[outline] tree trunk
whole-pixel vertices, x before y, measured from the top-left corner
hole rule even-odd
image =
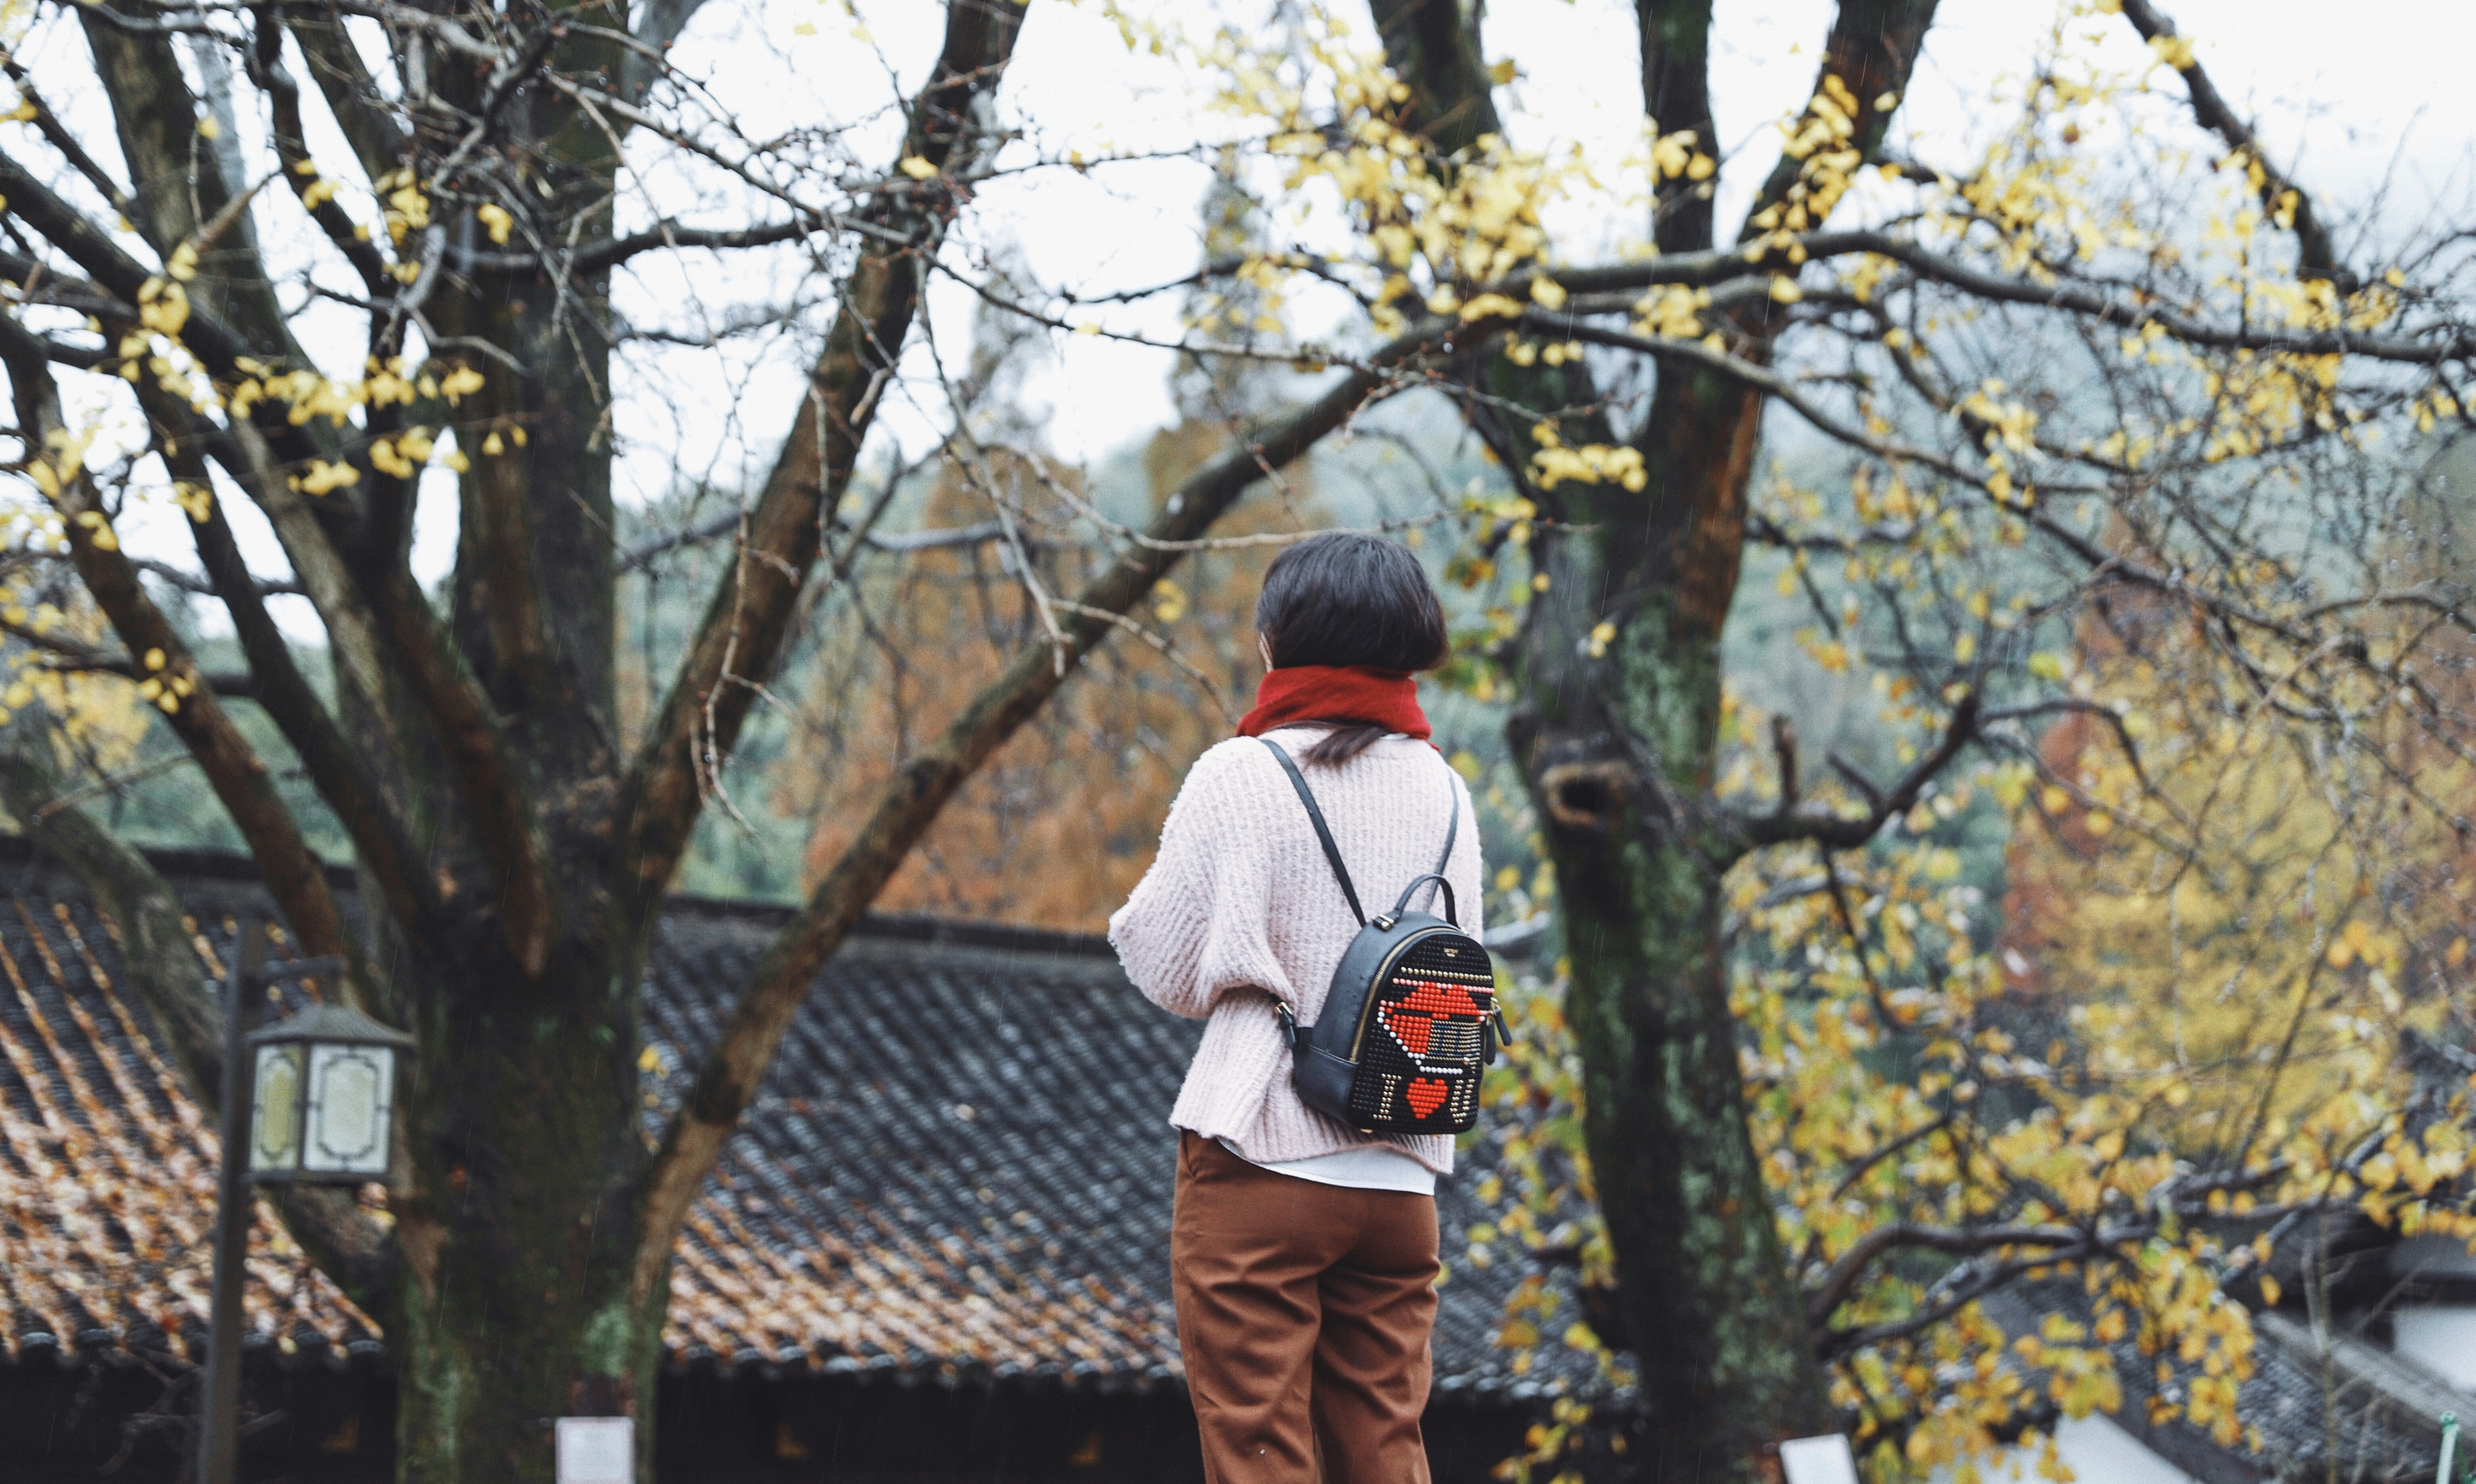
[[[1615,440],[1586,362],[1522,365],[1491,354],[1475,374],[1494,402],[1472,401],[1472,422],[1556,525],[1541,534],[1534,557],[1550,585],[1533,601],[1512,659],[1520,697],[1508,734],[1531,786],[1559,884],[1559,909],[1572,972],[1567,1009],[1585,1061],[1586,1134],[1620,1275],[1608,1342],[1633,1352],[1646,1396],[1633,1467],[1649,1479],[1761,1478],[1765,1445],[1831,1428],[1827,1391],[1778,1238],[1746,1120],[1721,931],[1722,857],[1706,803],[1714,779],[1721,697],[1721,634],[1736,584],[1760,400],[1724,377],[1664,371],[1639,438],[1649,482],[1638,492],[1614,483],[1530,488],[1531,419],[1496,410],[1505,404],[1561,417],[1565,443]],[[1453,0],[1377,0],[1374,15],[1392,65],[1413,88],[1404,118],[1448,151],[1498,127],[1468,13]],[[1660,127],[1710,129],[1705,77],[1708,0],[1644,10],[1646,100],[1677,114]],[[1710,246],[1709,200],[1680,179],[1662,194],[1657,237],[1664,248]]]
[[[1721,928],[1724,843],[1707,805],[1718,755],[1722,625],[1736,583],[1744,496],[1760,413],[1759,400],[1719,376],[1665,375],[1653,404],[1645,492],[1602,485],[1568,498],[1563,516],[1610,532],[1551,537],[1539,555],[1552,586],[1532,610],[1519,652],[1523,699],[1509,726],[1514,752],[1530,781],[1556,878],[1571,976],[1567,1006],[1585,1066],[1585,1132],[1620,1277],[1609,1342],[1632,1352],[1644,1391],[1645,1436],[1635,1459],[1645,1478],[1714,1480],[1761,1478],[1760,1450],[1783,1438],[1831,1430],[1831,1411],[1748,1133]],[[1619,627],[1594,658],[1592,630],[1603,620]]]
[[[646,1155],[638,1076],[641,973],[651,922],[628,920],[610,882],[617,745],[612,666],[607,355],[589,314],[557,314],[554,285],[519,278],[452,300],[443,314],[463,333],[519,348],[528,375],[492,367],[483,405],[500,428],[502,453],[472,452],[453,598],[457,646],[501,715],[551,870],[553,937],[533,964],[501,932],[483,846],[451,815],[430,846],[455,881],[442,940],[414,945],[385,923],[394,994],[424,1048],[424,1074],[411,1102],[414,1177],[405,1200],[409,1285],[390,1335],[400,1377],[399,1477],[409,1483],[550,1477],[555,1417],[629,1416],[636,1420],[640,1472],[650,1468],[653,1391],[667,1283],[650,1304],[631,1300]]]
[[[546,1418],[621,1414],[636,1418],[640,1469],[650,1468],[652,1401],[667,1283],[653,1303],[637,1306],[630,1298],[641,1202],[630,1198],[645,1164],[637,1069],[637,955],[614,946],[599,955],[564,955],[538,980],[513,973],[494,934],[481,933],[484,960],[418,988],[425,1070],[411,1103],[417,1126],[428,1133],[416,1151],[417,1182],[434,1242],[406,1252],[412,1278],[389,1338],[400,1376],[399,1477],[409,1484],[551,1477],[553,1438]]]
[[[1606,1340],[1634,1355],[1645,1396],[1633,1466],[1647,1479],[1776,1479],[1775,1443],[1834,1426],[1826,1381],[1775,1224],[1746,1116],[1722,932],[1722,875],[1738,849],[1715,801],[1724,624],[1736,590],[1763,399],[1737,381],[1671,360],[1662,365],[1648,415],[1632,438],[1647,477],[1639,490],[1609,482],[1535,489],[1525,474],[1538,448],[1521,409],[1560,420],[1567,444],[1615,440],[1585,362],[1522,367],[1492,354],[1475,374],[1494,401],[1472,400],[1471,420],[1547,517],[1533,557],[1547,581],[1507,656],[1520,696],[1507,734],[1528,780],[1559,883],[1558,906],[1572,969],[1568,1006],[1584,1062],[1585,1131],[1618,1269]],[[1470,10],[1455,0],[1374,0],[1388,61],[1411,89],[1403,117],[1447,154],[1498,126]],[[1816,84],[1857,98],[1845,139],[1864,158],[1879,144],[1933,15],[1934,0],[1842,0]],[[1693,129],[1702,150],[1714,149],[1708,69],[1710,0],[1637,0],[1645,108],[1663,132]],[[1664,252],[1708,250],[1716,237],[1709,184],[1679,176],[1656,183],[1652,237]],[[1791,215],[1800,230],[1820,224],[1833,194],[1810,195],[1802,159],[1785,158],[1758,195],[1744,235]],[[1737,356],[1763,361],[1783,321],[1764,303],[1731,315],[1723,328]]]
[[[399,1478],[412,1484],[551,1477],[557,1417],[627,1415],[636,1421],[639,1476],[650,1476],[654,1390],[668,1283],[645,1302],[631,1297],[642,1229],[641,975],[651,918],[621,906],[612,841],[621,758],[616,704],[608,270],[557,277],[533,267],[458,273],[443,281],[429,312],[446,343],[496,345],[516,363],[452,351],[484,379],[452,414],[464,424],[458,543],[447,618],[455,653],[492,710],[523,819],[455,809],[424,822],[425,844],[447,882],[444,931],[424,943],[384,924],[395,996],[423,1048],[424,1072],[410,1101],[413,1179],[399,1200],[409,1280],[389,1335],[399,1377]],[[610,137],[561,98],[534,94],[508,108],[538,182],[529,232],[608,237],[618,162]],[[508,901],[499,834],[529,829],[543,865],[539,909]],[[374,582],[402,566],[409,502],[399,520],[376,519],[362,558]],[[557,47],[561,68],[614,71],[623,59],[607,39],[572,35]],[[479,111],[481,75],[443,67],[450,99]],[[592,3],[567,9],[580,21],[624,27],[624,11]],[[540,934],[509,938],[508,918],[538,910]],[[490,249],[468,219],[464,246]]]
[[[672,687],[659,732],[629,766],[616,719],[609,277],[631,244],[612,240],[621,109],[582,101],[614,78],[635,95],[699,0],[654,0],[631,45],[616,0],[557,0],[485,38],[416,26],[397,31],[393,104],[341,32],[304,21],[294,37],[365,173],[390,207],[389,256],[317,195],[280,17],[260,17],[246,72],[269,104],[284,178],[372,292],[367,366],[414,390],[368,398],[358,429],[268,405],[219,425],[141,383],[166,466],[204,489],[211,458],[263,508],[328,631],[335,712],[302,679],[218,508],[200,519],[200,557],[244,641],[257,703],[279,724],[353,838],[365,874],[359,922],[348,922],[258,757],[208,685],[114,539],[91,471],[50,464],[83,581],[134,655],[153,652],[183,698],[170,720],[249,841],[299,945],[347,956],[346,991],[419,1038],[422,1071],[407,1096],[391,1223],[371,1220],[346,1193],[301,1188],[272,1198],[315,1257],[384,1328],[400,1387],[399,1475],[434,1484],[548,1478],[558,1416],[635,1417],[640,1476],[650,1471],[652,1397],[675,1238],[745,1100],[671,1141],[657,1179],[639,1094],[642,969],[660,901],[755,690],[772,677],[839,496],[916,311],[919,281],[996,136],[990,103],[1023,19],[1022,4],[950,4],[945,46],[885,176],[847,224],[866,245],[743,556]],[[214,165],[170,34],[89,19],[86,30],[131,176],[126,210],[161,260],[200,246],[188,343],[223,385],[304,361],[244,217],[211,225],[241,186]],[[967,708],[938,764],[952,771],[879,808],[881,855],[844,873],[751,998],[773,1007],[766,1051],[826,954],[953,789],[1045,700],[1067,671],[1046,648]],[[220,1063],[213,1007],[196,1001],[171,892],[151,868],[70,809],[37,833],[94,883],[194,1082]],[[118,299],[142,304],[162,285],[42,182],[0,157],[12,207]],[[463,457],[456,571],[443,614],[409,570],[418,463],[450,425]],[[44,339],[0,315],[0,352],[32,449],[64,430]],[[1102,618],[1133,606],[1176,555],[1161,546],[1137,552],[1088,591]],[[1192,539],[1261,472],[1244,456],[1217,464],[1177,540]],[[1352,412],[1371,383],[1356,377],[1288,430],[1308,443]],[[0,792],[19,802],[50,791],[33,770],[0,767]],[[316,460],[351,471],[322,494],[288,477]],[[1082,612],[1069,621],[1077,657],[1111,631]],[[766,1059],[742,1045],[730,1060],[752,1095]],[[401,364],[416,315],[431,362]]]

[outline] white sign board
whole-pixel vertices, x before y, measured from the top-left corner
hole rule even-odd
[[[1858,1484],[1858,1476],[1851,1451],[1845,1438],[1839,1434],[1784,1441],[1778,1450],[1788,1484]]]
[[[557,1484],[633,1484],[633,1419],[603,1417],[583,1418],[557,1418],[556,1426]]]

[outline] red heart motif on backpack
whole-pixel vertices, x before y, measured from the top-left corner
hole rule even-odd
[[[1449,1086],[1443,1081],[1424,1078],[1414,1078],[1405,1086],[1404,1095],[1416,1116],[1423,1120],[1445,1102],[1449,1093]]]
[[[1413,992],[1379,1007],[1379,1016],[1384,1026],[1413,1057],[1425,1056],[1434,1024],[1438,1019],[1459,1016],[1479,1017],[1485,1013],[1466,989],[1456,985],[1422,980],[1398,980]]]
[[[1379,1013],[1387,1028],[1414,1058],[1425,1055],[1434,1024],[1433,1016],[1409,1012],[1399,1002],[1382,1006]]]

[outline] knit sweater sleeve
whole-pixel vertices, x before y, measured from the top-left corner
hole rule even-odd
[[[1234,738],[1208,750],[1191,769],[1164,826],[1157,856],[1124,906],[1110,918],[1109,936],[1130,979],[1147,998],[1173,1013],[1191,1018],[1206,1018],[1228,991],[1253,988],[1294,1001],[1293,987],[1269,940],[1272,892],[1271,857],[1247,800],[1261,789],[1249,781],[1247,750],[1259,744]]]

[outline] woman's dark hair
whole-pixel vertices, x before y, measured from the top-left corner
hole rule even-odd
[[[1287,548],[1270,564],[1254,612],[1255,627],[1268,642],[1275,669],[1304,665],[1362,666],[1409,672],[1432,669],[1449,654],[1449,640],[1440,597],[1418,559],[1399,543],[1363,532],[1326,532]],[[1337,764],[1358,754],[1388,732],[1386,728],[1337,717],[1333,729],[1303,754],[1309,763]]]

